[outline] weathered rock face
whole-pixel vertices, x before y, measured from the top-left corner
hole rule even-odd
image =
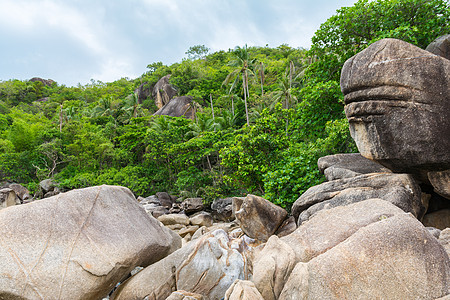
[[[232,208],[233,198],[225,198],[223,199],[215,199],[212,204],[211,208],[213,212],[213,216],[217,219],[223,221],[230,221],[234,219],[233,209]]]
[[[450,293],[450,261],[448,255],[440,244],[415,218],[408,214],[398,214],[361,228],[346,240],[323,254],[316,257],[307,263],[300,263],[295,266],[280,295],[279,300],[321,299],[435,299]]]
[[[438,38],[429,45],[427,47],[425,50],[430,52],[434,54],[445,58],[450,59],[450,34],[448,34]]]
[[[54,80],[50,79],[45,79],[37,77],[34,77],[29,80],[29,81],[34,82],[40,82],[45,86],[51,86],[55,83],[57,83]]]
[[[295,250],[298,261],[306,262],[315,257],[327,251],[344,241],[361,228],[373,223],[398,214],[403,214],[404,211],[392,204],[382,199],[370,199],[363,201],[348,205],[320,211],[310,220],[302,225],[293,233],[280,239]]]
[[[155,103],[159,109],[160,109],[165,105],[169,103],[172,98],[176,96],[177,92],[174,87],[171,86],[169,82],[170,76],[171,75],[167,75],[163,77],[154,85],[152,92],[152,98],[155,99]]]
[[[191,214],[197,212],[202,211],[204,207],[203,204],[203,199],[201,198],[186,198],[181,204],[181,208],[186,212],[184,213]]]
[[[191,107],[192,98],[188,96],[181,96],[171,100],[170,102],[166,104],[162,107],[156,112],[155,111],[154,115],[165,115],[175,117],[180,117],[193,118],[194,116],[193,111]]]
[[[142,83],[141,83],[138,88],[136,88],[134,92],[137,96],[139,105],[140,104],[142,104],[144,100],[146,100],[151,94],[151,90],[149,86],[148,88],[148,83],[146,82]]]
[[[267,241],[270,236],[275,233],[275,232],[287,216],[287,212],[283,209],[268,201],[260,197],[252,195],[248,195],[243,201],[239,209],[235,212],[236,220],[244,232],[250,237],[263,242]]]
[[[172,237],[167,229],[163,228],[154,218],[148,216],[128,189],[122,187],[100,186],[72,191],[49,198],[23,205],[16,206],[0,211],[0,295],[10,294],[16,298],[37,299],[100,299],[108,294],[117,283],[130,273],[137,265],[146,266],[168,255],[172,242]]]
[[[225,295],[224,300],[268,300],[264,298],[263,298],[259,292],[256,288],[253,282],[245,280],[236,280],[230,287],[226,292]]]
[[[252,242],[248,238],[232,239],[222,230],[216,230],[187,245],[160,261],[146,268],[120,285],[111,298],[116,300],[127,299],[142,299],[146,296],[148,300],[166,299],[174,290],[182,290],[203,295],[207,299],[221,299],[227,290],[236,279],[247,279],[248,262],[247,253],[252,251],[248,244]]]
[[[303,224],[293,233],[282,238],[274,236],[270,237],[263,250],[255,257],[253,267],[253,281],[260,292],[266,300],[278,298],[283,288],[293,269],[298,262],[307,262],[331,249],[351,236],[360,229],[368,225],[393,216],[399,214],[405,214],[402,210],[388,202],[380,199],[371,199],[341,207],[320,211],[309,221]]]
[[[380,198],[390,202],[407,212],[411,212],[412,214],[420,219],[426,211],[421,201],[421,191],[419,186],[411,176],[406,174],[378,173],[372,173],[323,183],[312,187],[299,197],[292,207],[292,213],[298,220],[298,225],[307,220],[320,210],[345,205],[372,198]]]
[[[339,179],[355,177],[363,174],[376,173],[381,173],[386,172],[391,173],[391,171],[381,165],[366,158],[362,156],[358,153],[351,153],[347,154],[340,154],[330,155],[323,157],[319,158],[318,163],[318,167],[320,172],[324,174],[328,181]]]
[[[254,260],[253,269],[253,281],[258,290],[264,298],[266,300],[277,300],[283,288],[285,283],[296,264],[297,263],[296,254],[292,248],[287,243],[282,241],[276,236],[271,236],[263,249]]]
[[[450,60],[436,55],[405,42],[394,39],[383,39],[373,44],[347,61],[342,69],[341,78],[341,87],[346,104],[345,110],[349,123],[351,134],[363,156],[378,162],[396,172],[415,174],[420,179],[427,182],[427,171],[442,171],[450,168]]]

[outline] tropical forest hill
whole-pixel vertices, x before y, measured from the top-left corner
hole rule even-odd
[[[168,66],[158,62],[149,64],[146,73],[135,79],[124,78],[108,83],[93,80],[90,84],[68,87],[51,81],[37,80],[9,80],[0,82],[0,180],[21,183],[36,193],[39,181],[51,178],[64,190],[103,184],[128,186],[136,195],[145,196],[164,191],[183,196],[198,196],[210,201],[220,197],[241,196],[250,193],[260,195],[287,208],[308,188],[323,181],[316,164],[318,158],[329,154],[355,152],[356,148],[349,134],[339,83],[341,67],[346,60],[372,43],[383,38],[397,38],[424,48],[437,37],[450,32],[450,3],[442,0],[399,0],[374,1],[360,0],[351,7],[341,8],[322,25],[312,39],[312,46],[308,50],[282,45],[276,48],[239,46],[232,50],[209,53],[209,49],[202,45],[192,46],[186,53],[188,58]],[[151,94],[145,99],[139,99],[138,89],[152,89],[159,79],[170,74],[170,84],[176,88],[178,96],[191,96],[196,116],[192,119],[152,115],[158,108]]]

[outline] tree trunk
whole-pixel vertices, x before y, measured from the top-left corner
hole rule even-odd
[[[214,128],[214,132],[216,132],[215,121],[214,109],[213,104],[212,94],[210,94],[210,100],[212,112],[213,122],[214,126],[213,124]]]
[[[247,93],[246,78],[246,74],[244,71],[243,76],[243,82],[244,96],[244,100],[246,116],[247,124],[249,127],[249,119],[247,103]]]
[[[264,73],[263,64],[264,63],[260,62],[260,71],[261,87],[261,96],[265,95],[264,94],[263,86],[264,82]]]
[[[233,118],[235,114],[234,111],[234,96],[232,93],[231,98],[232,104],[231,102],[232,106],[232,112]]]
[[[60,133],[62,132],[62,128],[63,116],[63,106],[61,103],[60,107],[59,122],[59,129]]]

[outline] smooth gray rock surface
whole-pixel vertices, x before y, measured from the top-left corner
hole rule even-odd
[[[98,300],[107,295],[118,282],[123,279],[137,266],[147,266],[169,254],[173,239],[168,230],[153,218],[148,216],[138,203],[129,189],[123,187],[101,186],[75,190],[52,197],[22,205],[11,207],[0,211],[0,296],[13,295],[14,299],[86,299]]]
[[[413,174],[423,182],[427,182],[427,171],[442,171],[450,168],[450,60],[433,54],[406,42],[394,39],[384,39],[374,43],[367,48],[345,62],[341,75],[341,88],[344,95],[346,115],[349,121],[350,131],[362,156],[378,162],[395,172]]]
[[[406,174],[380,173],[373,173],[359,176],[326,182],[312,187],[300,196],[292,206],[292,213],[298,220],[299,225],[314,216],[318,211],[335,207],[342,206],[372,198],[380,198],[387,201],[412,214],[420,219],[425,212],[425,208],[421,201],[421,190],[419,186],[411,176]]]

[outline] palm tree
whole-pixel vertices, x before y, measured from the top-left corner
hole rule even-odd
[[[128,96],[127,96],[123,102],[121,107],[118,113],[117,119],[121,122],[125,124],[129,123],[132,118],[140,117],[145,115],[144,109],[143,111],[141,104],[139,104],[139,98],[137,93],[133,93]]]
[[[208,131],[213,131],[220,130],[221,128],[221,124],[217,122],[212,118],[205,114],[198,114],[197,117],[196,122],[193,121],[189,126],[190,130],[184,135],[188,138],[190,138],[198,136],[202,133]]]
[[[261,95],[263,98],[264,94],[264,88],[263,88],[265,80],[265,66],[263,62],[259,62],[259,64],[257,64],[257,68],[258,74],[260,78],[261,90]]]
[[[290,60],[289,67],[284,75],[279,79],[278,84],[279,90],[274,92],[273,101],[276,102],[284,100],[283,108],[288,109],[293,102],[297,101],[297,97],[292,93],[292,89],[293,85],[298,84],[297,79],[301,73],[295,75],[295,69],[294,64]],[[286,119],[286,135],[287,137],[288,123],[288,119]]]
[[[113,114],[114,110],[112,102],[112,97],[105,97],[100,99],[99,98],[98,104],[92,111],[92,116],[96,116],[94,117],[101,116],[109,116]]]
[[[218,123],[221,125],[221,129],[233,128],[235,126],[237,118],[235,118],[237,117],[233,114],[229,112],[231,111],[225,110],[223,111],[222,112],[222,116],[216,118]]]
[[[247,46],[246,44],[243,48],[238,46],[233,50],[234,59],[229,62],[229,66],[236,67],[226,78],[223,84],[227,84],[234,78],[233,84],[231,86],[230,91],[232,91],[237,84],[242,75],[242,82],[244,97],[245,108],[247,121],[247,125],[249,125],[249,118],[247,102],[247,98],[249,97],[248,82],[250,76],[254,76],[255,74],[253,71],[253,66],[255,62],[255,59],[250,59]]]
[[[224,95],[220,96],[221,99],[225,99],[228,100],[228,98],[231,102],[231,112],[234,117],[235,113],[235,107],[234,103],[235,99],[241,99],[238,94],[234,93],[234,90],[230,90],[232,89],[228,90],[226,95]]]
[[[128,109],[132,111],[132,117],[135,118],[137,117],[138,112],[140,109],[141,108],[139,102],[139,96],[137,92],[135,92],[126,97],[125,102]]]
[[[278,81],[278,90],[273,93],[273,97],[272,99],[274,102],[283,101],[283,108],[287,109],[291,106],[293,102],[297,100],[296,96],[292,94],[292,87],[297,83],[296,78],[294,75],[295,70],[291,64],[288,71],[284,74],[282,76]]]
[[[172,126],[173,125],[169,122],[169,118],[166,116],[157,116],[153,118],[150,129],[157,133],[157,134],[161,135],[166,131],[170,130]]]

